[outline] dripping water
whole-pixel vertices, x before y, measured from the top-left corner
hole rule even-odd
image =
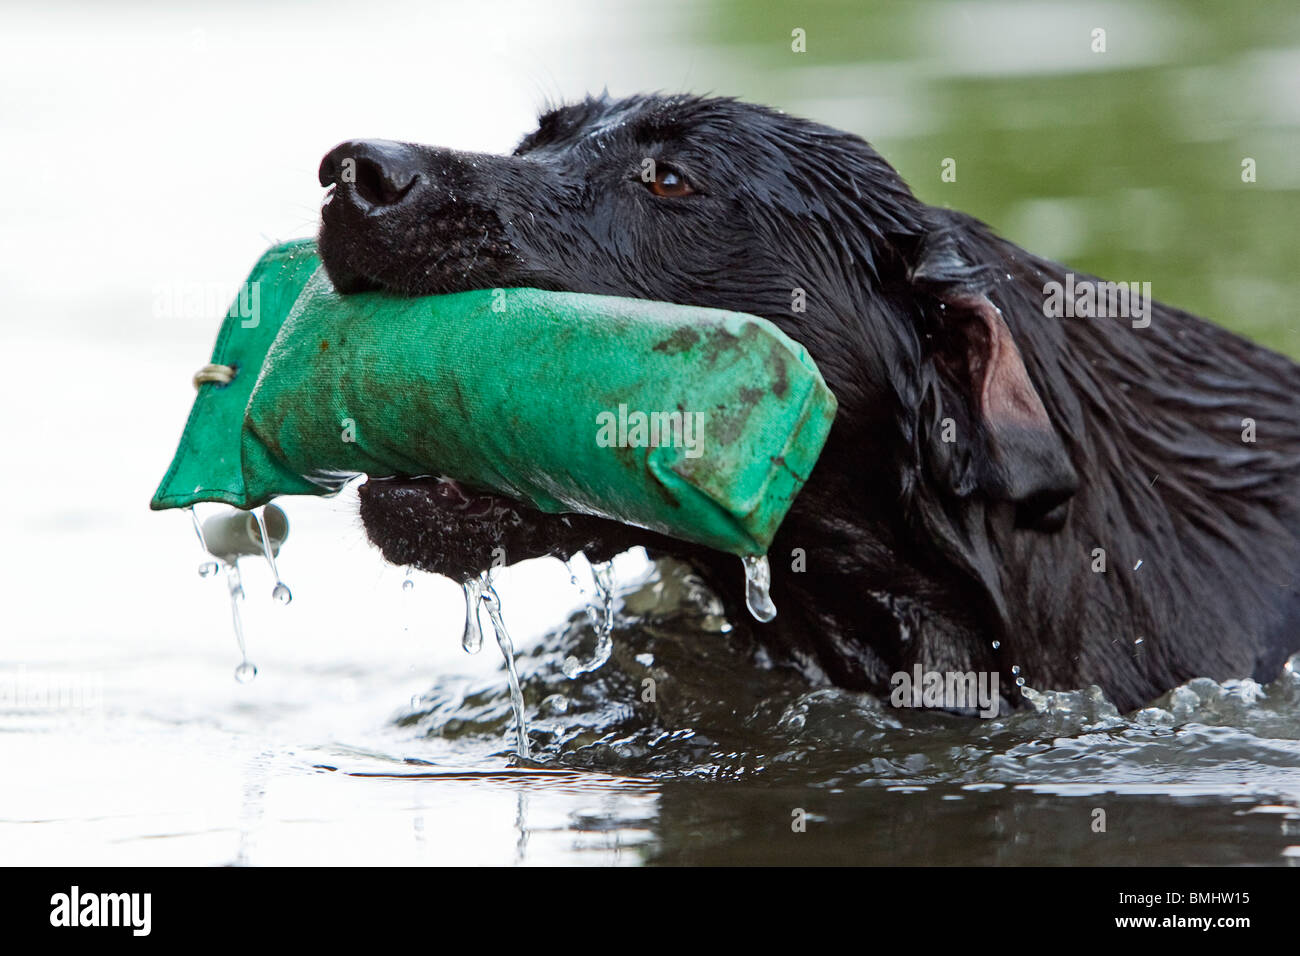
[[[528,758],[530,754],[524,711],[524,702],[518,674],[515,664],[514,647],[502,620],[500,599],[486,575],[482,585],[481,602],[486,607],[496,633],[497,641],[506,664],[512,707],[514,713],[517,751],[519,757]]]
[[[262,513],[254,510],[253,514],[258,526],[263,554],[269,565],[275,582],[272,597],[281,604],[286,605],[292,601],[292,593],[280,578],[274,558],[273,551]]]
[[[188,510],[192,520],[195,532],[206,557],[209,553],[203,533],[195,508],[191,506]],[[219,572],[219,566],[216,561],[208,560],[198,565],[198,575],[203,578],[208,578]]]
[[[242,661],[235,670],[234,677],[241,683],[248,683],[257,676],[257,667],[248,659],[239,606],[239,600],[245,597],[237,560],[226,565],[227,581],[231,604],[232,619],[236,638]]]
[[[231,604],[232,621],[241,660],[234,673],[236,680],[241,683],[248,683],[257,676],[257,668],[248,658],[239,607],[239,602],[245,595],[236,558],[231,563],[225,564],[228,590]],[[205,554],[210,554],[195,508],[191,506],[188,510],[198,539]],[[198,574],[205,579],[213,576],[221,569],[217,561],[207,561],[199,565]]]
[[[600,602],[600,611],[588,603],[587,613],[597,636],[596,648],[591,660],[584,664],[575,656],[566,657],[562,665],[562,672],[571,680],[583,674],[593,672],[607,663],[612,654],[613,644],[612,637],[614,609],[613,561],[590,566]],[[585,596],[586,592],[579,583],[576,575],[570,568],[573,582]]]
[[[770,598],[770,567],[766,555],[759,556],[747,555],[742,557],[746,582],[746,606],[754,618],[761,622],[771,621],[778,613]]]
[[[472,578],[466,581],[463,586],[465,601],[466,618],[462,641],[462,648],[466,653],[475,654],[481,650],[483,639],[480,616],[480,605],[486,578],[486,574],[483,578]]]

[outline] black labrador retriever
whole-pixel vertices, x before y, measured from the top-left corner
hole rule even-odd
[[[1099,685],[1121,709],[1130,709],[1193,677],[1273,679],[1300,640],[1300,367],[1199,318],[1107,285],[1021,250],[967,215],[922,204],[887,162],[856,135],[723,97],[595,98],[547,112],[509,157],[379,141],[344,142],[323,159],[319,181],[332,189],[323,208],[319,247],[330,277],[341,292],[379,288],[412,295],[519,286],[635,297],[747,312],[770,319],[810,351],[840,403],[826,450],[777,536],[772,552],[775,622],[752,626],[775,660],[844,687],[885,692],[898,671],[988,671],[1014,696],[1018,677],[1039,689]],[[553,516],[434,477],[367,481],[359,490],[366,533],[388,560],[463,580],[489,566],[498,547],[513,561],[579,552],[600,560],[637,545],[686,558],[733,609],[743,609],[743,579],[735,558],[585,515]]]

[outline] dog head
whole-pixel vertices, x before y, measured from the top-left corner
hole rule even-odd
[[[774,547],[774,595],[803,637],[787,637],[842,684],[878,684],[880,674],[907,661],[907,608],[920,608],[950,629],[986,631],[1002,611],[992,533],[1049,533],[1060,526],[1077,481],[1059,421],[1071,411],[1034,384],[1054,375],[1051,330],[1029,328],[1020,291],[1035,264],[973,220],[921,203],[886,161],[858,136],[732,99],[647,96],[591,99],[547,112],[510,156],[482,155],[388,141],[343,142],[322,160],[319,180],[328,188],[319,240],[324,265],[340,292],[379,289],[412,295],[519,286],[633,297],[752,313],[771,320],[808,349],[839,401],[839,413],[823,456],[787,518]],[[517,502],[464,488],[453,481],[416,477],[368,482],[360,489],[367,534],[389,560],[464,579],[486,568],[496,552],[511,561],[583,550],[598,559],[636,545],[682,553],[699,564],[725,597],[737,594],[715,555],[594,517],[542,515]],[[807,571],[783,575],[784,558],[800,548]]]

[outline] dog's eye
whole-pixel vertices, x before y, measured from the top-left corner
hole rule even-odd
[[[693,195],[696,191],[687,180],[677,171],[665,166],[658,166],[655,177],[645,184],[653,194],[660,197],[681,197]]]

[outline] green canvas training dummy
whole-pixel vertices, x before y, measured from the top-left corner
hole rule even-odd
[[[199,390],[176,455],[151,504],[157,510],[210,501],[251,509],[279,495],[335,493],[350,476],[442,476],[517,499],[542,511],[590,513],[740,555],[762,555],[819,456],[835,414],[836,401],[806,351],[765,320],[743,314],[624,298],[503,288],[411,299],[373,292],[342,296],[333,290],[310,239],[274,246],[257,264],[221,329],[211,362],[195,377]]]

